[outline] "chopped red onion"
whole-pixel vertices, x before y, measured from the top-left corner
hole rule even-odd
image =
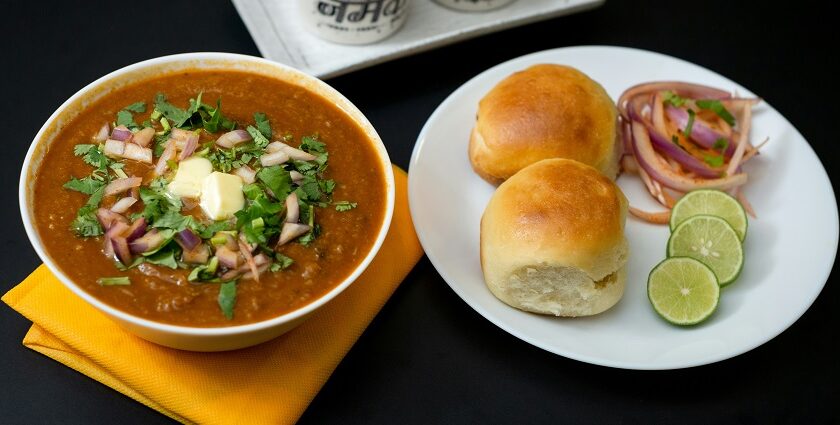
[[[240,130],[234,130],[224,134],[218,138],[215,142],[218,145],[224,148],[228,149],[238,144],[250,141],[252,138],[248,132],[244,130],[238,129]]]
[[[110,127],[108,123],[106,121],[93,138],[93,140],[97,143],[102,143],[106,141],[109,137],[110,133]]]
[[[711,149],[715,149],[715,145],[718,139],[723,139],[728,142],[725,154],[728,158],[735,152],[735,146],[729,137],[711,128],[709,124],[704,121],[699,117],[695,116],[691,131],[690,138],[702,146]],[[684,131],[689,119],[688,113],[683,109],[669,105],[664,109],[668,116],[680,130]]]
[[[123,236],[127,233],[130,228],[130,226],[125,222],[118,221],[113,223],[111,227],[106,231],[105,236],[106,239]]]
[[[124,265],[129,265],[132,261],[132,256],[130,248],[128,243],[125,237],[118,237],[120,236],[111,238],[112,245],[117,259]]]
[[[304,177],[305,176],[301,173],[293,170],[294,171],[290,171],[290,176],[293,182],[297,183],[297,182],[301,181]]]
[[[653,128],[650,126],[646,125],[650,139],[655,149],[663,153],[668,157],[672,158],[687,169],[702,177],[711,178],[719,177],[723,171],[713,169],[709,167],[703,162],[692,155],[673,142],[667,140]]]
[[[130,251],[135,254],[147,252],[158,248],[165,240],[164,236],[156,229],[151,229],[146,234],[130,243]]]
[[[103,153],[107,156],[112,157],[121,158],[125,150],[126,145],[124,142],[112,139],[107,139],[104,146]]]
[[[166,144],[166,146],[157,163],[155,169],[155,175],[160,176],[167,170],[168,166],[168,161],[173,160],[175,157],[177,152],[174,143],[170,139]]]
[[[114,140],[122,141],[127,142],[131,141],[133,134],[125,125],[121,125],[116,127],[112,130],[110,138]]]
[[[130,227],[125,231],[126,239],[130,243],[144,235],[146,233],[147,225],[146,219],[144,217],[140,217],[132,223]]]
[[[122,214],[126,212],[129,208],[137,202],[136,198],[128,196],[121,199],[114,203],[114,204],[110,209],[114,212]]]
[[[192,230],[188,229],[184,229],[176,234],[175,237],[176,242],[185,250],[193,250],[197,245],[201,244],[201,240]]]
[[[296,148],[290,146],[286,146],[281,150],[284,152],[293,160],[308,161],[312,161],[316,159],[316,156]]]
[[[277,141],[269,143],[264,150],[268,153],[272,153],[277,152],[283,150],[283,147],[288,146],[283,143],[278,141]]]
[[[147,126],[133,135],[132,142],[142,147],[147,147],[153,139],[155,134],[155,129]]]
[[[104,208],[99,208],[96,213],[96,217],[105,230],[110,229],[113,224],[117,222],[127,223],[128,221],[125,217],[108,209]]]
[[[277,244],[278,247],[283,245],[307,233],[311,230],[310,226],[302,224],[285,222],[282,227],[280,237]]]
[[[298,198],[295,192],[292,192],[285,200],[286,215],[285,222],[290,223],[297,223],[299,220],[299,205]]]
[[[127,177],[129,178],[116,179],[112,181],[106,186],[104,191],[104,195],[108,196],[117,194],[131,189],[132,188],[140,186],[142,182],[142,177]]]
[[[204,243],[200,243],[191,249],[185,249],[182,254],[182,261],[186,263],[195,264],[203,264],[207,263],[209,258],[210,252],[209,248]]]
[[[262,166],[267,167],[281,164],[286,162],[290,159],[289,155],[282,151],[278,151],[260,156],[260,162]]]
[[[180,161],[185,159],[191,156],[195,151],[198,146],[199,138],[198,134],[193,132],[189,132],[189,136],[184,139],[184,145],[181,149],[181,152],[178,158]]]
[[[151,148],[145,148],[133,143],[128,143],[125,145],[125,149],[122,156],[127,159],[129,159],[149,164],[153,164],[153,153]]]
[[[259,274],[258,267],[255,261],[247,244],[240,240],[239,243],[240,251],[242,254],[248,267],[253,274],[255,279],[259,282]]]
[[[237,168],[232,171],[232,174],[239,176],[243,181],[244,183],[249,184],[254,183],[256,174],[254,170],[247,165],[243,165],[242,167]]]
[[[237,269],[240,265],[240,256],[238,252],[232,250],[224,245],[217,248],[215,254],[218,258],[220,263],[226,267],[230,269]]]
[[[242,279],[246,280],[251,279],[255,279],[253,280],[259,281],[259,275],[263,273],[268,270],[269,266],[269,264],[265,264],[257,267],[256,274],[252,271],[246,272],[246,273],[242,275]]]

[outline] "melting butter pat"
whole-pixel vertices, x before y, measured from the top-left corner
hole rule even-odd
[[[207,216],[214,220],[228,219],[244,207],[245,202],[242,189],[243,185],[242,179],[235,175],[218,172],[213,172],[204,178],[201,188],[200,205]]]
[[[205,158],[194,156],[180,162],[174,178],[167,187],[170,194],[178,197],[197,198],[201,195],[203,180],[213,172],[213,168],[211,162]]]

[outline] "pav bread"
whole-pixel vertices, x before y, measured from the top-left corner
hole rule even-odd
[[[601,85],[576,69],[566,66],[542,63],[513,74],[500,82],[480,101],[475,125],[470,136],[469,157],[475,172],[489,182],[497,185],[528,165],[547,158],[562,158],[573,159],[594,167],[613,180],[618,172],[618,161],[621,153],[617,128],[617,111],[614,103]]]
[[[569,159],[547,159],[528,166],[500,185],[487,205],[481,221],[480,238],[481,263],[487,287],[500,300],[516,308],[530,312],[560,316],[582,316],[598,314],[612,307],[622,296],[625,284],[628,243],[623,233],[628,201],[615,183],[590,166]]]

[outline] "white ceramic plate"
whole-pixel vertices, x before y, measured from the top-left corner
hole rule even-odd
[[[771,137],[761,155],[745,166],[751,180],[745,190],[759,217],[751,221],[745,245],[745,266],[739,280],[723,290],[718,311],[705,323],[693,328],[680,328],[667,324],[654,313],[645,294],[648,273],[664,256],[669,228],[644,223],[629,216],[626,231],[631,250],[626,291],[622,300],[613,308],[595,317],[568,319],[543,316],[519,311],[498,301],[484,285],[479,259],[479,221],[494,188],[473,173],[467,155],[468,137],[474,122],[478,101],[499,81],[514,72],[536,63],[554,63],[572,65],[602,84],[615,100],[625,88],[641,82],[660,80],[679,80],[701,83],[748,95],[754,94],[738,84],[702,67],[660,54],[627,48],[590,46],[555,49],[520,57],[487,70],[460,87],[437,108],[421,131],[411,159],[409,177],[409,201],[416,230],[429,259],[454,291],[480,314],[509,333],[529,343],[559,355],[594,364],[631,369],[671,369],[703,365],[736,356],[769,341],[796,321],[819,295],[832,267],[838,244],[838,214],[832,187],[822,164],[801,134],[771,106],[763,103],[755,109],[751,138],[755,142]],[[656,206],[636,176],[626,174],[618,181],[632,205],[655,211]]]

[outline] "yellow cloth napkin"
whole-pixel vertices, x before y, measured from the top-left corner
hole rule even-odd
[[[1,299],[34,323],[22,342],[25,346],[44,354],[176,420],[187,423],[203,423],[291,424],[297,420],[347,352],[422,255],[408,210],[405,172],[394,166],[396,182],[396,203],[391,229],[377,257],[355,283],[297,328],[275,340],[250,348],[225,353],[193,353],[166,348],[145,341],[128,333],[69,291],[42,265]]]

